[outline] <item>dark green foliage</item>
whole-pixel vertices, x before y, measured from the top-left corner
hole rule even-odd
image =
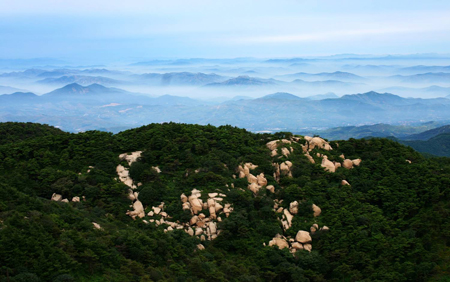
[[[311,164],[302,154],[300,144],[291,144],[295,151],[287,158],[271,158],[265,143],[278,138],[290,138],[290,132],[281,132],[274,135],[252,133],[230,126],[219,127],[179,124],[153,124],[114,135],[98,131],[70,134],[53,129],[32,131],[39,125],[9,123],[2,128],[24,127],[22,131],[9,131],[9,141],[0,145],[0,281],[329,281],[446,281],[450,268],[450,161],[446,158],[425,158],[410,148],[386,139],[352,139],[331,144],[335,150],[329,152],[317,149],[310,153],[320,163],[315,153],[326,154],[330,160],[339,160],[342,152],[349,158],[362,158],[361,166],[348,170],[340,167],[334,174],[325,172],[318,164]],[[127,187],[118,181],[115,168],[120,162],[118,154],[143,150],[141,159],[130,166],[130,174],[136,182],[141,182],[139,198],[147,209],[164,201],[166,210],[175,220],[186,221],[192,216],[181,208],[180,193],[188,195],[193,188],[208,192],[221,192],[227,195],[223,202],[233,203],[234,212],[219,223],[220,235],[212,242],[203,242],[207,250],[199,251],[195,248],[201,241],[180,230],[164,233],[164,227],[133,220],[125,214],[131,204],[127,197]],[[284,209],[293,201],[300,201],[299,212],[294,218],[293,227],[285,232],[285,236],[294,236],[298,230],[308,230],[314,222],[331,227],[329,232],[316,232],[313,236],[313,252],[299,251],[294,256],[286,250],[263,246],[277,234],[284,233],[273,209],[274,199],[282,199]],[[275,195],[263,189],[255,196],[247,188],[247,179],[233,179],[238,164],[249,162],[259,165],[252,174],[264,173],[270,184],[275,186]],[[292,178],[283,177],[279,184],[274,179],[272,162],[282,163],[286,159],[294,164]],[[75,196],[86,196],[86,201],[68,204],[48,201],[55,191],[70,199]],[[322,215],[314,219],[311,207],[313,203],[321,207]],[[348,180],[352,186],[340,186],[342,179]],[[100,223],[102,230],[94,229],[92,222]],[[159,167],[163,173],[157,173],[153,167]]]

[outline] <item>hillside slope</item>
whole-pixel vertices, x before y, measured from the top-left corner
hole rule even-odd
[[[426,159],[412,149],[386,139],[356,140],[328,142],[320,138],[294,136],[286,131],[273,134],[255,134],[230,126],[220,127],[168,123],[149,125],[115,134],[96,131],[74,134],[45,134],[0,146],[0,280],[23,281],[329,281],[357,280],[378,281],[423,281],[448,278],[450,217],[450,161],[446,159]],[[21,124],[8,124],[10,128],[28,126]]]

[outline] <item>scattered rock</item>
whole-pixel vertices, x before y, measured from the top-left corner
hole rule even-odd
[[[56,201],[58,202],[62,200],[62,195],[54,193],[53,192],[51,199],[51,201]]]
[[[301,230],[296,234],[295,240],[303,244],[312,242],[312,239],[309,233],[309,232]]]
[[[314,213],[314,217],[320,216],[321,212],[321,211],[320,207],[316,206],[318,205],[312,204],[312,208]]]
[[[324,167],[325,170],[333,173],[335,172],[336,168],[333,162],[329,161],[327,156],[323,156],[323,157],[322,161],[321,166]]]

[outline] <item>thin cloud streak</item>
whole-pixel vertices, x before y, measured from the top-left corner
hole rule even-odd
[[[341,38],[346,38],[359,37],[371,35],[381,35],[404,34],[420,33],[434,31],[450,31],[450,30],[434,30],[410,28],[382,28],[380,29],[369,29],[347,30],[338,30],[330,32],[320,32],[300,34],[291,35],[269,36],[243,37],[235,37],[226,39],[225,41],[235,43],[293,43],[308,42],[329,41]]]

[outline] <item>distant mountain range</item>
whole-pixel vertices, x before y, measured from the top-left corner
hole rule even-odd
[[[367,80],[363,77],[359,76],[352,73],[337,71],[336,72],[330,73],[325,73],[327,72],[321,73],[313,74],[301,72],[298,73],[285,75],[277,76],[277,78],[281,79],[296,80],[294,79],[311,80],[315,80],[313,81],[322,80],[335,80],[351,82],[361,82],[365,80]]]
[[[243,76],[237,76],[239,77],[229,79],[222,82],[211,83],[206,85],[206,87],[221,87],[240,86],[262,86],[273,85],[282,84],[283,82],[275,80],[276,79],[264,79],[252,77],[245,75]]]
[[[0,94],[10,94],[16,92],[23,91],[25,91],[17,88],[6,86],[0,86]]]
[[[391,77],[391,78],[399,80],[400,82],[413,84],[414,83],[443,83],[450,84],[450,73],[440,72],[434,73],[436,72],[431,72],[427,73],[417,74],[407,76],[397,75]]]
[[[136,81],[143,83],[159,85],[163,86],[164,85],[203,85],[211,83],[220,82],[225,81],[227,78],[213,73],[209,74],[202,73],[180,72],[175,72],[173,73],[163,73],[165,74],[157,73],[151,73],[136,75],[134,77]]]
[[[120,128],[153,122],[177,122],[222,125],[227,124],[246,128],[253,131],[291,131],[298,132],[307,127],[336,127],[345,125],[382,123],[389,124],[402,122],[407,123],[450,120],[450,99],[441,98],[431,99],[420,99],[404,98],[388,93],[369,92],[361,94],[345,95],[339,98],[334,97],[323,99],[302,98],[286,92],[280,92],[253,99],[233,99],[223,102],[202,101],[184,97],[165,95],[155,98],[97,84],[86,86],[73,83],[40,96],[29,93],[18,93],[0,96],[0,120],[31,121],[63,126],[65,130],[80,130],[104,128]],[[246,81],[252,81],[251,77],[242,79]],[[414,131],[407,134],[418,133],[420,131]],[[100,126],[103,121],[106,125]]]
[[[46,78],[42,80],[37,81],[37,83],[46,84],[67,85],[65,84],[75,83],[83,85],[97,84],[116,85],[125,83],[118,80],[117,80],[105,77],[98,76],[94,77],[92,76],[74,75],[70,75],[72,76],[64,76],[56,78]]]
[[[450,72],[450,66],[431,66],[420,65],[416,66],[400,68],[399,71],[400,72],[407,74],[415,74],[426,73],[435,72],[433,73],[440,72]]]

